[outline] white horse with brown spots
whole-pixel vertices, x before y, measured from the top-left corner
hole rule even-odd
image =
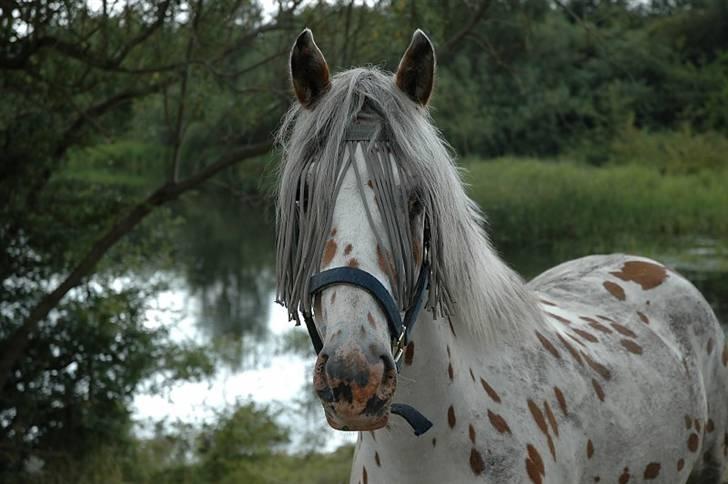
[[[394,76],[375,69],[352,69],[331,78],[324,58],[307,29],[296,41],[291,54],[291,77],[298,100],[285,120],[279,136],[283,150],[278,209],[278,297],[296,321],[303,314],[318,353],[313,381],[331,427],[360,431],[351,477],[353,483],[487,482],[492,483],[687,482],[719,483],[728,456],[728,351],[716,317],[698,290],[680,275],[653,260],[625,255],[592,256],[564,263],[526,284],[495,255],[483,230],[482,216],[467,196],[447,148],[430,121],[426,106],[434,84],[435,60],[432,44],[417,30]],[[415,436],[405,420],[388,418],[393,410],[406,417],[419,436]],[[401,373],[395,365],[406,342]]]

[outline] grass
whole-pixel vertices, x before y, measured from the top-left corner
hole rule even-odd
[[[599,167],[568,162],[548,162],[533,159],[501,158],[491,161],[467,159],[462,163],[467,169],[465,179],[469,185],[469,193],[485,211],[490,223],[490,233],[499,244],[524,246],[549,244],[553,241],[576,239],[603,241],[605,245],[628,238],[652,241],[656,239],[698,235],[716,238],[728,238],[728,170],[706,171],[692,174],[664,175],[654,168],[630,164]]]

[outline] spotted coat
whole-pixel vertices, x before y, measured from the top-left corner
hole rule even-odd
[[[533,326],[532,337],[513,345],[481,346],[459,326],[453,333],[447,321],[422,319],[393,400],[412,404],[435,422],[427,436],[416,438],[402,421],[392,419],[384,429],[364,433],[357,446],[350,482],[360,482],[365,467],[369,482],[441,482],[534,483],[640,482],[685,483],[691,473],[716,484],[725,470],[728,447],[728,354],[722,330],[707,302],[684,277],[656,262],[631,255],[589,256],[553,268],[529,283],[546,317],[545,323],[521,322]]]

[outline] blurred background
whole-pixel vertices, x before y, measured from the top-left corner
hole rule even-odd
[[[309,386],[313,354],[304,329],[294,327],[274,302],[272,189],[278,157],[271,137],[292,99],[287,72],[289,47],[303,27],[310,26],[333,71],[370,63],[394,70],[416,27],[425,30],[437,47],[439,68],[431,115],[459,156],[471,195],[489,215],[490,232],[502,256],[527,279],[558,262],[586,254],[622,251],[655,257],[685,274],[701,289],[723,322],[728,321],[728,3],[724,0],[496,0],[391,1],[107,0],[0,0],[0,457],[0,482],[287,482],[336,483],[347,481],[354,435],[329,431]]]

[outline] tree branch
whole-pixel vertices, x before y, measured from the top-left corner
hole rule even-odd
[[[45,296],[34,306],[20,326],[0,344],[0,393],[11,375],[11,370],[24,353],[31,336],[38,326],[62,300],[70,290],[79,285],[108,251],[120,240],[137,226],[156,208],[177,198],[184,193],[195,188],[219,172],[244,160],[267,153],[272,147],[271,140],[260,143],[244,146],[230,152],[193,175],[178,182],[170,181],[161,186],[133,208],[95,242],[74,268],[56,288]]]

